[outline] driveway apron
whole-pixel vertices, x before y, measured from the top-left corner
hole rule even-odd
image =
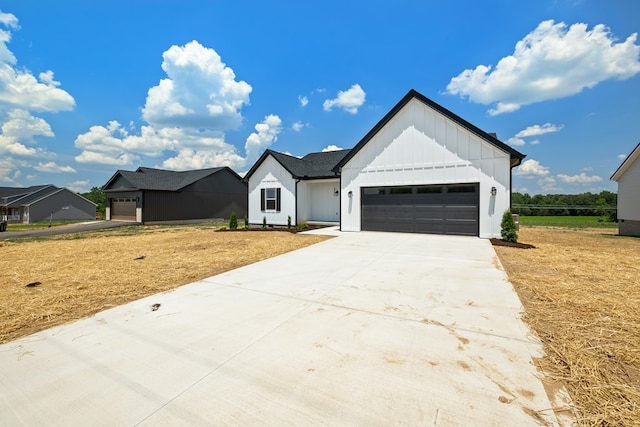
[[[330,231],[336,238],[99,313],[92,317],[44,331],[0,346],[0,425],[402,425],[521,426],[554,425],[558,423],[532,359],[541,355],[541,346],[520,319],[522,307],[489,241],[468,237],[365,232],[345,233]]]

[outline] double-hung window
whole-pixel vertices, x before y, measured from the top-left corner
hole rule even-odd
[[[281,204],[280,200],[281,196],[281,188],[262,188],[261,191],[261,211],[271,211],[280,212],[281,208]]]

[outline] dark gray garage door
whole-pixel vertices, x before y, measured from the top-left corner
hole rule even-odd
[[[111,219],[115,220],[136,221],[136,200],[132,198],[115,198],[111,200]]]
[[[442,234],[468,235],[479,236],[479,183],[459,184],[362,188],[361,193],[362,230]]]

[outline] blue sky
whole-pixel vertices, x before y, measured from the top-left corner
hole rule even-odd
[[[180,170],[228,165],[241,174],[268,148],[300,156],[325,149],[352,147],[412,88],[528,155],[513,175],[514,190],[533,194],[617,191],[609,177],[640,140],[640,3],[636,0],[436,1],[227,1],[111,0],[107,2],[22,0],[3,2],[0,12],[0,186],[26,186],[49,183],[83,192],[106,183],[117,169],[134,170],[139,166]]]

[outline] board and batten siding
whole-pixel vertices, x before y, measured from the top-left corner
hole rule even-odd
[[[340,183],[339,179],[320,179],[318,180],[306,180],[298,182],[298,222],[308,221],[325,222],[339,222],[339,197],[335,195],[336,190],[339,194]]]
[[[618,179],[618,218],[629,220],[640,221],[640,156],[624,171],[624,174]]]
[[[619,230],[620,235],[640,236],[640,156],[638,156],[626,169],[622,175],[617,179],[618,185],[617,211]]]
[[[479,236],[486,238],[500,236],[500,224],[503,212],[510,207],[510,155],[445,116],[414,99],[408,103],[344,165],[341,171],[341,230],[346,231],[361,231],[361,208],[360,191],[362,187],[464,183],[479,183]],[[491,196],[491,187],[497,187],[497,196]]]
[[[248,199],[249,212],[248,219],[251,224],[262,224],[264,216],[269,225],[287,225],[289,215],[293,224],[295,222],[296,190],[296,184],[290,173],[277,161],[273,157],[269,155],[265,159],[251,176],[248,183],[248,190],[249,194]],[[261,189],[268,188],[281,188],[280,197],[280,212],[266,211],[261,211]]]

